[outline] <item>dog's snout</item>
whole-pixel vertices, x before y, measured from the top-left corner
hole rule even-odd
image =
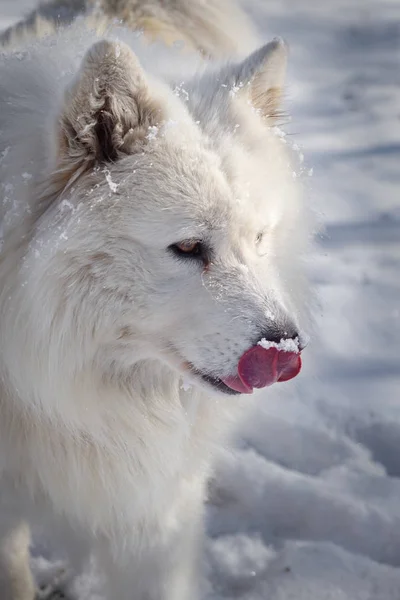
[[[222,380],[228,387],[241,393],[252,393],[254,388],[263,388],[278,382],[284,382],[294,378],[299,374],[302,364],[301,351],[304,347],[301,337],[295,326],[278,327],[274,322],[255,342],[255,344],[243,353],[239,360],[237,368],[237,375],[227,377]]]

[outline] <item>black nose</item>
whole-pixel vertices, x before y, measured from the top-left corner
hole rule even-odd
[[[296,327],[292,326],[286,326],[288,327],[272,328],[272,327],[264,331],[259,338],[256,343],[264,339],[269,342],[273,342],[279,344],[282,340],[286,340],[290,339],[297,340],[298,347],[300,351],[304,349],[307,344],[305,338],[298,331]]]

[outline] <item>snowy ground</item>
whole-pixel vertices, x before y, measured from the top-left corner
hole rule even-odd
[[[294,133],[315,173],[309,181],[309,191],[327,229],[312,268],[322,305],[318,320],[319,335],[307,351],[303,375],[297,381],[260,395],[256,411],[245,425],[236,450],[222,456],[208,516],[207,561],[210,567],[208,600],[400,600],[400,138],[400,2],[396,0],[249,0],[245,3],[259,24],[264,38],[279,34],[288,40],[292,49],[287,103],[294,117],[288,129]],[[27,0],[0,0],[0,25],[9,24],[35,2]],[[89,573],[73,582],[78,600],[98,600],[95,578]]]

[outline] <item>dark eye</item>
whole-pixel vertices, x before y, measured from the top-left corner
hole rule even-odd
[[[259,232],[256,237],[256,241],[255,239],[256,245],[260,243],[262,241],[263,237],[263,232]]]
[[[169,247],[176,255],[183,257],[187,257],[202,258],[204,254],[203,246],[201,242],[194,240],[184,240],[184,241],[174,244]]]

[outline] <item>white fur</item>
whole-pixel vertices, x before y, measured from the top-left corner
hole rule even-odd
[[[43,518],[97,554],[107,579],[107,600],[194,600],[196,596],[204,496],[215,450],[226,438],[241,410],[239,398],[217,391],[188,368],[188,364],[217,378],[235,373],[240,355],[258,340],[299,328],[304,318],[307,286],[302,275],[302,253],[308,242],[308,225],[286,147],[273,130],[286,53],[282,42],[274,42],[241,63],[210,69],[183,83],[179,71],[173,83],[165,78],[161,62],[145,59],[151,51],[137,39],[129,43],[135,54],[121,41],[93,46],[94,35],[76,28],[20,53],[3,56],[0,73],[0,221],[3,239],[0,255],[0,455],[1,495],[16,519]],[[185,239],[201,239],[212,251],[209,265],[175,257],[167,247]],[[26,586],[21,593],[15,585],[5,600],[32,600],[28,574],[20,567]],[[111,136],[99,124],[99,109],[109,112]],[[104,139],[112,140],[113,163],[104,158]],[[9,565],[4,561],[4,577],[10,576]]]
[[[233,0],[49,0],[45,0],[21,21],[0,33],[0,45],[15,47],[35,38],[40,38],[53,34],[59,26],[64,26],[72,23],[76,20],[84,20],[89,28],[93,28],[100,32],[115,22],[123,22],[125,26],[133,30],[142,31],[150,40],[161,39],[169,45],[178,44],[187,49],[196,49],[204,56],[213,58],[228,57],[235,53],[245,54],[257,47],[255,30],[246,14]]]

